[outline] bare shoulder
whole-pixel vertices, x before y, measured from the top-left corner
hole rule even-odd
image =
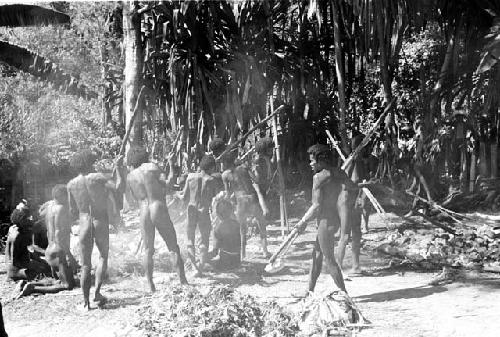
[[[319,172],[316,173],[313,178],[313,184],[316,186],[321,186],[326,183],[331,179],[332,175],[331,171],[326,169],[324,169]]]
[[[155,163],[151,163],[149,162],[147,163],[143,163],[139,168],[140,170],[145,171],[160,171],[160,168]]]

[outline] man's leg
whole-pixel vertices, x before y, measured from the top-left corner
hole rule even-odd
[[[153,272],[154,264],[153,259],[154,249],[155,231],[155,227],[151,219],[150,209],[148,204],[142,203],[140,211],[140,221],[142,236],[144,243],[145,250],[145,254],[143,263],[145,271],[147,281],[150,288],[151,292],[155,292],[156,290],[153,280]]]
[[[309,275],[309,286],[308,291],[313,292],[318,279],[321,273],[322,267],[323,255],[320,248],[319,243],[317,237],[312,253],[312,263]]]
[[[266,258],[270,257],[270,254],[267,248],[267,223],[266,219],[262,216],[258,216],[256,220],[258,226],[261,244],[262,252],[263,256]]]
[[[208,260],[208,254],[210,237],[211,229],[211,220],[208,211],[203,213],[199,213],[198,224],[199,229],[201,238],[200,251],[201,256],[200,261],[200,268],[202,271],[204,267]]]
[[[330,274],[338,288],[343,291],[347,292],[345,286],[340,266],[336,263],[334,252],[334,225],[328,224],[327,220],[323,219],[320,222],[318,229],[318,240],[321,251],[323,254]]]
[[[107,269],[108,265],[109,243],[109,223],[106,215],[101,219],[94,219],[94,234],[95,242],[100,253],[99,260],[96,270],[95,283],[95,294],[94,301],[97,302],[101,305],[107,300],[101,293],[101,289],[103,280],[106,276]]]
[[[181,284],[187,284],[186,276],[185,275],[184,264],[177,241],[176,231],[172,222],[169,215],[166,205],[160,202],[156,202],[150,206],[151,212],[151,218],[154,224],[160,235],[165,242],[169,251],[176,253],[176,260],[177,270]],[[152,242],[154,245],[154,236]],[[153,236],[154,234],[154,227],[153,229]]]
[[[188,253],[192,262],[192,263],[196,263],[195,237],[195,234],[198,221],[198,210],[194,207],[189,205],[187,209],[187,225]]]
[[[79,225],[79,241],[81,253],[81,260],[82,264],[81,273],[81,277],[80,282],[83,293],[84,301],[84,308],[90,309],[90,303],[89,296],[91,284],[91,256],[93,247],[92,226],[92,221],[89,214],[80,214]]]
[[[340,223],[340,234],[338,252],[338,262],[341,267],[345,256],[345,252],[349,237],[351,233],[351,225],[352,211],[353,211],[348,199],[342,199],[339,197],[338,211]],[[332,236],[332,244],[334,242]]]
[[[240,224],[241,251],[241,260],[243,260],[246,256],[247,235],[248,227],[247,221],[248,213],[248,199],[245,197],[236,197],[236,216],[237,220]]]
[[[352,211],[351,225],[352,241],[352,274],[361,273],[360,262],[360,250],[362,233],[361,232],[361,209],[358,207],[354,207]]]

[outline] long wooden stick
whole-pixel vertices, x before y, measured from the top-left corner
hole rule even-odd
[[[235,148],[241,143],[250,135],[268,121],[283,110],[285,106],[281,104],[281,106],[268,116],[258,123],[251,129],[240,138],[228,146],[228,148],[220,155],[215,159],[219,161],[222,157]]]
[[[462,223],[463,222],[457,218],[459,218],[468,219],[466,220],[471,220],[469,217],[462,214],[457,213],[441,206],[434,202],[431,202],[426,199],[408,191],[404,191],[409,195],[412,196],[436,209],[442,213],[444,213],[449,216],[455,221],[458,223]]]
[[[373,205],[375,209],[377,212],[385,217],[385,211],[378,201],[376,199],[369,189],[365,187],[361,188],[365,194]],[[329,131],[330,130],[326,130],[326,133],[330,141],[338,153],[341,159],[345,162],[346,158],[342,151],[333,137]]]
[[[353,161],[357,158],[361,151],[369,142],[371,138],[375,131],[381,123],[385,116],[390,110],[395,102],[395,98],[393,98],[388,104],[376,122],[370,129],[362,141],[358,146],[349,156],[343,164],[341,168],[345,171],[349,168]]]

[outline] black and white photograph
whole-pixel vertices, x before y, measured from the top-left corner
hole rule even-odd
[[[0,337],[142,337],[492,337],[500,335],[500,0],[276,0],[38,1],[0,1],[0,256]]]

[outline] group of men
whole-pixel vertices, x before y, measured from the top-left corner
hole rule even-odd
[[[35,293],[51,293],[73,288],[75,284],[74,275],[78,266],[70,250],[71,222],[78,219],[81,272],[80,283],[83,293],[83,308],[90,309],[91,258],[94,242],[99,252],[99,259],[95,274],[94,302],[99,306],[107,301],[101,293],[101,287],[107,271],[109,246],[109,224],[114,208],[118,204],[116,196],[123,195],[127,189],[139,205],[141,230],[145,248],[144,267],[149,288],[154,293],[153,270],[154,239],[156,229],[171,252],[175,253],[177,271],[181,284],[187,284],[183,261],[174,226],[170,218],[165,195],[171,194],[184,201],[187,208],[188,255],[195,265],[198,275],[202,275],[210,260],[219,255],[216,266],[223,268],[236,268],[245,257],[248,226],[249,222],[256,222],[259,233],[263,257],[268,257],[266,222],[269,213],[266,197],[272,174],[271,163],[273,143],[269,138],[260,139],[255,145],[257,156],[253,166],[238,161],[237,150],[227,151],[223,140],[216,138],[210,144],[210,151],[201,158],[198,172],[188,174],[183,191],[175,191],[176,180],[173,155],[168,156],[169,174],[166,178],[158,165],[149,161],[149,155],[143,147],[133,147],[128,151],[126,161],[129,170],[124,169],[123,155],[115,161],[115,175],[111,178],[99,172],[93,172],[94,156],[90,150],[82,150],[73,156],[69,164],[79,174],[65,185],[56,185],[52,192],[53,199],[44,205],[40,211],[46,222],[48,245],[44,251],[45,259],[29,251],[33,243],[31,228],[32,215],[28,205],[20,204],[11,217],[13,225],[9,231],[6,252],[9,278],[19,281],[20,296]],[[353,271],[359,273],[360,213],[355,206],[360,190],[359,173],[355,167],[352,179],[335,165],[332,153],[327,145],[314,145],[309,150],[311,168],[314,172],[312,192],[312,205],[297,225],[303,230],[310,219],[316,218],[318,226],[317,238],[312,253],[313,261],[310,274],[309,291],[313,291],[322,266],[323,257],[336,286],[345,291],[345,286],[340,267],[349,235],[353,234]],[[334,234],[340,228],[339,263],[334,259]],[[199,246],[200,258],[197,263],[195,237],[197,227],[201,237]],[[57,282],[37,281],[39,275],[50,275],[56,277]],[[213,249],[209,251],[212,223],[216,223],[213,233]]]

